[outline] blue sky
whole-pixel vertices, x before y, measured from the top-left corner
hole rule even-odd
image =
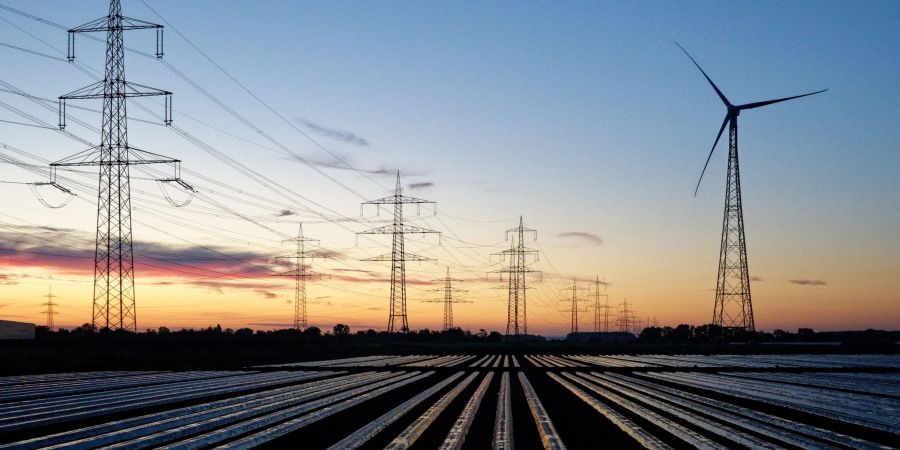
[[[610,296],[632,300],[641,314],[658,314],[669,322],[706,320],[711,307],[721,219],[726,147],[718,148],[696,199],[692,190],[725,111],[715,94],[673,41],[684,45],[735,104],[830,88],[827,93],[744,113],[740,120],[741,165],[751,273],[765,280],[753,286],[761,328],[796,327],[813,304],[823,307],[822,328],[900,325],[877,312],[885,307],[897,311],[900,292],[900,194],[900,88],[900,5],[896,2],[691,2],[417,2],[145,1],[269,105],[291,120],[325,146],[361,169],[402,169],[408,182],[435,184],[413,194],[437,200],[443,221],[426,223],[485,246],[455,249],[452,264],[474,276],[491,268],[487,254],[502,247],[503,233],[521,215],[539,232],[543,269],[563,276],[602,277],[610,282]],[[175,92],[176,122],[238,160],[347,216],[357,216],[359,198],[275,150],[250,145],[193,122],[185,113],[267,147],[273,146],[213,104],[157,62],[128,54],[128,79]],[[287,146],[316,162],[330,157],[273,116],[168,29],[165,59]],[[90,79],[62,63],[0,47],[8,69],[2,79],[34,95],[52,98],[89,83]],[[183,159],[186,167],[263,196],[266,190],[168,132],[137,122],[130,128],[134,146]],[[15,191],[7,213],[37,223],[71,221],[73,228],[90,232],[94,214],[89,202],[68,206],[65,212],[41,211],[25,190]],[[72,27],[105,14],[106,1],[2,3]],[[54,160],[81,150],[81,145],[47,131],[2,125],[4,140]],[[325,170],[366,197],[380,197],[393,180],[373,175],[383,187],[347,170]],[[0,16],[64,51],[66,38],[61,31],[0,10]],[[334,247],[354,249],[353,233],[330,224],[310,224],[307,229]],[[46,53],[52,50],[2,21],[0,41]],[[559,283],[542,289],[548,332],[568,326],[554,307]],[[78,60],[96,68],[102,63],[102,45],[78,38]],[[150,21],[160,20],[138,0],[124,1],[125,14]],[[261,236],[259,228],[236,220],[234,229],[277,246],[282,236]],[[597,234],[604,242],[596,247],[557,235],[575,231]],[[135,32],[125,38],[130,47],[152,51],[152,34]],[[322,128],[345,131],[368,142],[360,145],[320,134]],[[227,245],[196,229],[175,230],[195,241]],[[30,175],[8,165],[0,167],[2,179],[26,181]],[[478,294],[502,310],[502,293],[485,289]],[[143,228],[141,236],[167,243],[173,238]],[[794,285],[791,280],[825,280],[825,286]],[[441,267],[416,267],[425,276],[442,272]],[[53,124],[53,112],[27,109]],[[866,305],[866,314],[854,319],[855,301]],[[374,254],[385,250],[373,244],[358,251]],[[218,226],[214,218],[197,221],[202,228]],[[22,120],[2,110],[0,119]],[[275,223],[289,234],[295,225]]]

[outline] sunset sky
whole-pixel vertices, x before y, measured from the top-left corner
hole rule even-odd
[[[740,139],[743,204],[757,329],[900,329],[900,43],[899,2],[619,2],[339,2],[123,0],[125,15],[153,22],[167,22],[164,62],[128,52],[126,75],[130,81],[174,92],[175,129],[166,128],[152,115],[163,111],[156,99],[129,102],[129,141],[134,147],[184,160],[182,177],[200,191],[187,207],[173,207],[147,169],[132,170],[138,328],[224,327],[283,328],[292,325],[293,282],[274,258],[289,253],[300,220],[307,236],[320,240],[312,269],[329,276],[308,283],[309,323],[327,329],[341,321],[355,330],[387,326],[390,265],[360,260],[390,252],[390,236],[356,237],[354,233],[382,225],[389,211],[360,210],[360,202],[389,195],[398,169],[407,195],[437,201],[437,209],[407,210],[410,223],[443,232],[442,237],[411,237],[406,250],[438,260],[408,263],[410,328],[440,329],[442,316],[435,282],[448,267],[471,302],[455,306],[455,323],[465,329],[505,329],[507,292],[494,273],[506,263],[491,255],[508,247],[504,234],[523,215],[526,226],[536,229],[542,279],[534,278],[528,296],[529,332],[559,336],[570,329],[564,287],[601,277],[613,307],[627,298],[640,318],[655,318],[662,326],[711,321],[724,196],[727,143],[720,143],[696,197],[693,189],[726,109],[673,40],[686,47],[734,103],[747,103],[829,88],[827,93],[742,113]],[[43,297],[51,286],[60,306],[56,324],[74,327],[90,321],[96,215],[96,167],[60,172],[61,182],[79,195],[62,209],[45,208],[23,184],[0,184],[0,319],[44,323]],[[0,8],[1,121],[56,125],[56,98],[95,81],[65,59],[66,31]],[[44,181],[38,172],[49,164],[89,146],[51,129],[0,122],[0,181]],[[2,4],[70,28],[106,14],[107,1],[8,1]],[[100,102],[70,102],[68,132],[95,144],[99,142]],[[103,43],[76,37],[76,61],[89,72],[103,69]],[[153,53],[153,32],[126,33],[126,46]],[[36,188],[48,204],[60,203],[66,197],[49,187]],[[248,122],[241,121],[179,75],[179,72]],[[188,195],[171,185],[167,191],[177,203]],[[185,37],[235,79],[228,77],[186,41]],[[593,326],[585,301],[581,329]],[[14,89],[53,102],[23,98]]]

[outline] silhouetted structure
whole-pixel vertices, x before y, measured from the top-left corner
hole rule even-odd
[[[509,258],[509,267],[494,272],[500,273],[501,281],[504,273],[508,274],[508,317],[506,329],[506,335],[516,338],[527,335],[526,275],[530,273],[540,273],[540,271],[529,268],[527,258],[531,255],[537,257],[538,251],[526,247],[524,242],[526,233],[532,233],[536,240],[537,233],[534,229],[525,228],[523,219],[520,215],[519,226],[506,231],[506,238],[510,243],[510,249],[497,253],[503,258]]]
[[[51,184],[55,183],[55,174],[58,167],[99,166],[99,183],[92,324],[101,329],[137,331],[134,283],[134,258],[132,242],[132,229],[129,167],[140,164],[170,164],[174,166],[174,177],[157,180],[161,182],[174,182],[189,190],[193,189],[180,179],[180,161],[132,147],[128,144],[126,101],[128,97],[164,96],[164,123],[171,124],[171,93],[124,80],[124,30],[155,29],[157,34],[156,57],[163,58],[162,26],[122,16],[120,0],[111,0],[108,15],[68,31],[68,61],[74,61],[74,36],[78,33],[106,32],[106,65],[104,79],[81,89],[59,97],[59,128],[65,130],[66,101],[78,99],[103,99],[103,111],[101,144],[51,164]]]
[[[562,301],[571,301],[570,311],[571,318],[570,333],[575,334],[579,333],[579,319],[578,315],[579,309],[578,303],[585,298],[579,297],[578,293],[586,289],[577,286],[577,280],[573,278],[573,284],[571,287],[562,289],[565,291],[571,291],[572,294],[570,299],[565,299]]]
[[[307,299],[305,282],[307,278],[322,277],[317,273],[309,270],[306,261],[310,254],[305,248],[306,242],[318,242],[317,240],[304,237],[302,223],[298,225],[298,234],[296,238],[290,239],[284,242],[292,242],[296,244],[296,253],[289,255],[280,256],[275,259],[283,259],[292,261],[294,266],[292,270],[277,274],[280,276],[287,276],[295,278],[294,312],[293,323],[294,329],[300,330],[307,327],[307,308],[306,301]]]
[[[357,233],[362,235],[383,234],[392,235],[392,250],[390,254],[365,259],[362,261],[391,261],[391,282],[389,316],[387,331],[391,333],[398,331],[405,333],[409,331],[406,303],[407,299],[406,290],[406,276],[405,265],[406,261],[426,261],[431,259],[405,252],[405,234],[440,234],[440,232],[411,225],[404,223],[403,204],[416,204],[418,209],[423,204],[435,204],[435,202],[402,195],[399,170],[398,170],[394,195],[375,200],[365,202],[361,205],[375,205],[377,209],[382,205],[393,205],[393,219],[392,224]]]
[[[445,286],[441,289],[428,290],[431,292],[442,292],[444,295],[442,299],[432,300],[426,300],[423,302],[432,303],[443,303],[443,320],[442,331],[446,332],[454,328],[453,317],[453,303],[473,303],[470,301],[453,298],[453,293],[460,293],[467,292],[466,290],[458,289],[452,287],[452,282],[455,281],[459,282],[463,280],[451,279],[450,272],[450,268],[446,267],[446,278],[433,281],[443,281]]]
[[[54,316],[59,313],[55,311],[54,307],[59,305],[52,300],[58,296],[52,294],[52,285],[48,289],[48,294],[44,297],[46,297],[48,301],[42,304],[48,307],[44,312],[47,317],[47,326],[48,330],[53,331],[55,327],[54,320]]]
[[[713,324],[725,328],[733,328],[745,332],[751,336],[756,332],[752,306],[742,207],[738,151],[737,118],[742,111],[816,94],[825,90],[789,97],[740,105],[733,105],[707,75],[695,60],[679,45],[705,77],[727,109],[726,114],[702,171],[695,190],[696,195],[712,154],[726,126],[729,126],[729,149],[725,205],[720,250],[720,256],[713,319]]]
[[[626,297],[620,305],[620,308],[617,319],[618,327],[620,333],[631,333],[636,335],[639,334],[639,330],[640,326],[633,310],[630,308]]]
[[[601,294],[600,290],[601,284],[598,275],[594,283],[593,302],[593,320],[594,324],[593,331],[595,333],[601,332],[601,322],[603,325],[602,332],[607,333],[609,332],[609,315],[608,294]],[[600,305],[600,300],[601,296],[604,300],[604,304]]]

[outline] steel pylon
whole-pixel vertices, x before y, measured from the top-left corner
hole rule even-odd
[[[172,164],[175,177],[157,180],[161,182],[174,182],[189,190],[194,189],[180,179],[180,161],[132,147],[128,143],[126,99],[131,97],[164,96],[164,121],[167,126],[171,123],[171,92],[125,81],[125,61],[124,30],[154,29],[157,35],[156,56],[162,58],[162,26],[123,16],[120,0],[111,0],[108,15],[85,24],[68,30],[68,61],[74,61],[74,36],[79,33],[106,32],[106,61],[104,79],[68,94],[59,97],[59,128],[65,130],[66,100],[103,99],[101,144],[51,164],[51,185],[55,180],[56,170],[61,167],[84,166],[99,166],[98,208],[94,265],[94,285],[92,323],[95,328],[113,330],[137,331],[130,177],[129,166],[140,164]]]
[[[311,278],[321,278],[321,274],[309,270],[307,263],[307,259],[314,256],[304,248],[307,242],[318,242],[318,240],[304,237],[302,223],[298,224],[298,232],[297,237],[284,241],[291,242],[296,244],[296,252],[292,254],[276,257],[276,259],[285,259],[293,262],[293,269],[276,275],[283,276],[293,277],[295,280],[293,328],[297,330],[302,330],[308,326],[307,317],[307,304],[306,279]]]
[[[365,202],[361,205],[375,205],[377,209],[382,205],[393,205],[393,217],[390,225],[380,227],[357,233],[363,235],[388,234],[392,236],[392,249],[390,254],[365,259],[362,261],[391,261],[391,278],[389,316],[387,328],[388,333],[401,332],[406,334],[409,330],[407,307],[406,274],[406,261],[428,261],[432,259],[405,252],[405,234],[436,234],[440,237],[440,232],[404,223],[403,204],[414,204],[419,208],[424,204],[431,204],[435,206],[435,202],[403,195],[399,170],[397,173],[394,194],[380,199]]]
[[[443,307],[443,318],[442,331],[447,331],[454,328],[453,307],[453,303],[471,303],[473,302],[452,297],[454,293],[463,293],[469,291],[452,287],[452,282],[461,282],[462,280],[451,278],[450,269],[447,266],[445,278],[432,281],[444,283],[443,288],[428,290],[431,292],[438,292],[443,293],[443,298],[432,300],[425,300],[426,303],[442,303]]]
[[[517,338],[521,335],[527,335],[527,319],[526,278],[528,274],[533,273],[540,274],[541,271],[529,268],[529,257],[537,258],[538,251],[525,246],[526,234],[531,234],[536,239],[536,230],[524,227],[524,219],[520,216],[519,226],[506,231],[506,238],[510,243],[510,249],[495,253],[503,259],[507,258],[509,262],[508,267],[493,272],[499,273],[502,281],[503,274],[507,274],[508,305],[506,335]]]

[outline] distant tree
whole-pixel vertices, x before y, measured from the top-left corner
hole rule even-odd
[[[480,329],[477,335],[478,338],[483,340],[484,339],[489,335],[487,331],[484,329]]]
[[[657,342],[661,341],[663,334],[663,329],[659,327],[648,327],[643,330],[638,337],[640,341],[645,342]]]
[[[813,329],[809,328],[799,328],[797,332],[797,335],[802,338],[809,338],[815,336],[815,332]]]
[[[344,324],[338,323],[333,328],[333,332],[335,336],[340,338],[346,336],[350,334],[350,328],[349,326]]]
[[[303,334],[308,337],[312,337],[316,338],[321,337],[322,333],[320,328],[314,326],[310,326],[303,331]]]
[[[235,336],[247,337],[253,335],[253,330],[245,327],[246,328],[240,328],[234,332]]]
[[[678,343],[686,343],[693,339],[693,327],[687,324],[681,324],[676,327],[666,336],[668,341]]]
[[[92,334],[96,332],[96,328],[92,324],[86,323],[81,326],[73,330],[73,334],[80,335],[88,335]]]
[[[486,339],[490,342],[498,342],[496,343],[502,342],[503,338],[502,334],[496,331],[491,331]]]
[[[167,335],[171,333],[171,330],[168,328],[164,326],[160,326],[158,329],[158,333],[161,335]]]

